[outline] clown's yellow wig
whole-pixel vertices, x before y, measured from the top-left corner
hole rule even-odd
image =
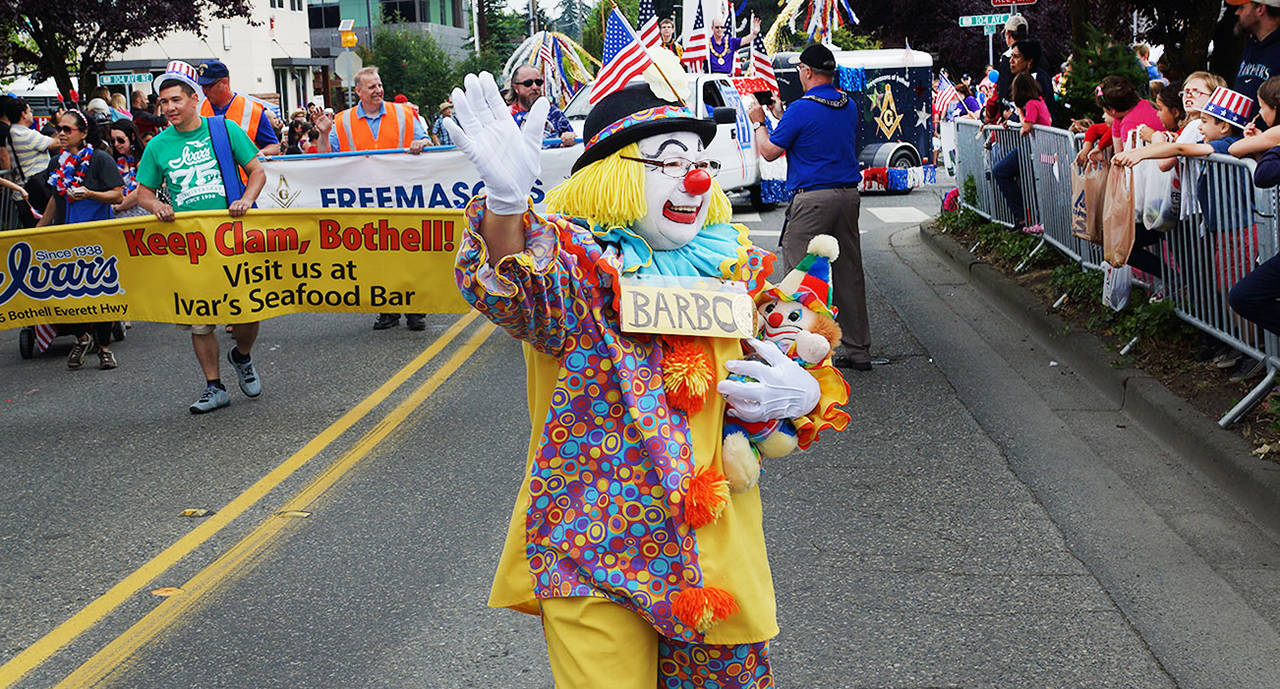
[[[585,166],[549,192],[546,207],[549,212],[587,219],[591,224],[606,227],[629,227],[646,215],[647,209],[644,191],[644,164],[633,160],[624,160],[623,156],[634,158],[641,157],[637,143],[632,143],[605,158]],[[732,216],[732,204],[714,177],[709,193],[710,201],[706,223],[713,224],[729,222]]]

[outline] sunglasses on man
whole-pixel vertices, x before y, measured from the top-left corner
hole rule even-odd
[[[544,79],[540,78],[535,78],[531,79],[528,79],[521,81],[514,82],[514,84],[522,86],[527,88],[536,85],[541,87],[544,83]]]

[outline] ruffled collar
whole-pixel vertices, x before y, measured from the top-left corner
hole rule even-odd
[[[678,248],[669,250],[655,250],[630,227],[605,227],[598,225],[591,228],[592,234],[603,242],[617,246],[621,264],[619,272],[622,276],[635,275],[658,275],[669,276],[734,278],[737,267],[745,262],[751,245],[745,226],[727,223],[707,224],[690,242]]]

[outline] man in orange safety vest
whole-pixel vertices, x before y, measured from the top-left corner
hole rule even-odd
[[[413,154],[419,154],[425,146],[432,145],[427,131],[408,105],[384,100],[384,88],[376,67],[365,67],[354,75],[354,90],[360,99],[355,107],[344,110],[331,117],[323,114],[316,118],[315,125],[320,134],[318,145],[318,153],[395,149],[406,149]],[[373,329],[380,330],[396,327],[401,319],[399,313],[382,313],[376,318]],[[424,314],[406,314],[407,329],[420,331],[426,329]]]
[[[254,142],[263,155],[277,155],[281,154],[279,137],[271,123],[266,109],[261,103],[242,94],[235,93],[229,85],[229,71],[226,65],[218,60],[210,60],[197,67],[198,80],[205,97],[201,105],[201,115],[205,117],[222,116],[240,126]]]

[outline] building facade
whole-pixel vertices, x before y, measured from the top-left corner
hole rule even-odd
[[[431,36],[451,59],[462,59],[474,47],[468,42],[471,32],[472,0],[310,0],[308,9],[312,52],[316,56],[333,57],[342,51],[337,28],[342,19],[354,20],[354,30],[363,46],[369,44],[371,25],[375,33],[381,25],[392,26]]]
[[[250,95],[279,106],[285,117],[289,111],[317,99],[315,72],[332,65],[332,60],[312,55],[307,0],[256,0],[250,18],[256,25],[244,19],[208,19],[204,34],[181,32],[142,44],[114,56],[106,63],[102,74],[110,76],[109,81],[122,79],[121,75],[132,75],[135,80],[162,73],[168,61],[178,58],[197,66],[208,59],[219,59],[229,67],[231,87],[237,92]],[[148,80],[127,85],[128,90],[150,91],[151,86]],[[113,91],[125,91],[125,86],[111,85]]]

